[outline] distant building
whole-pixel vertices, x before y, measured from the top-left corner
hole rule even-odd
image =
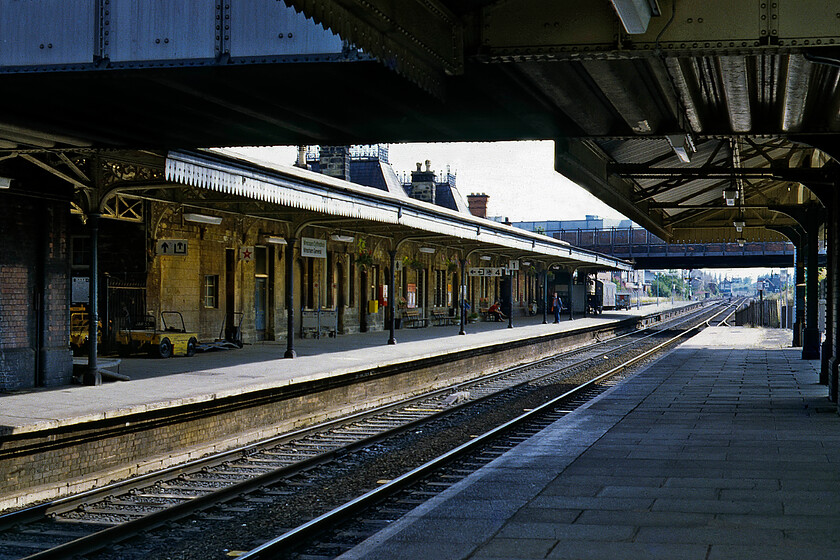
[[[420,162],[409,177],[399,178],[389,162],[387,145],[377,144],[360,146],[321,146],[311,149],[306,154],[304,166],[310,170],[349,181],[361,185],[388,192],[396,196],[416,199],[459,212],[470,213],[469,206],[457,189],[455,176],[447,169],[445,173],[437,174],[431,167],[431,161],[425,160],[425,170]]]
[[[642,228],[639,225],[628,219],[603,218],[595,215],[587,215],[583,220],[532,221],[510,222],[513,226],[530,231],[543,233],[549,236],[560,239],[563,231],[584,230],[601,230],[615,228],[615,229]],[[491,217],[492,220],[503,223],[507,221],[507,218],[497,217]]]

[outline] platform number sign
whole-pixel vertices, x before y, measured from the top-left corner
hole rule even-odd
[[[159,239],[156,244],[156,254],[166,256],[186,256],[188,253],[188,241],[185,239]]]

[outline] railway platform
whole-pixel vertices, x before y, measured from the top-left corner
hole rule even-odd
[[[0,394],[0,436],[61,426],[103,418],[215,399],[270,387],[283,386],[360,369],[416,360],[466,348],[480,348],[548,333],[569,331],[667,311],[693,302],[667,302],[570,320],[566,317],[558,324],[542,324],[542,316],[516,317],[511,330],[505,322],[480,322],[466,325],[467,336],[458,336],[459,325],[431,326],[424,328],[404,328],[396,331],[397,345],[387,345],[388,332],[378,331],[329,337],[295,339],[297,358],[290,360],[283,357],[287,342],[261,342],[236,350],[200,353],[190,358],[178,357],[163,360],[137,357],[120,360],[118,372],[129,377],[130,382],[109,382],[97,387],[71,386],[19,391]]]
[[[529,361],[590,340],[595,336],[675,312],[689,302],[676,302],[560,322],[543,324],[541,316],[515,318],[513,329],[500,322],[469,324],[463,337],[457,325],[397,330],[397,345],[387,345],[388,333],[379,331],[328,338],[295,340],[297,359],[283,359],[285,341],[249,345],[241,350],[219,351],[166,359],[133,358],[120,361],[119,373],[131,379],[94,386],[70,386],[0,394],[0,470],[11,473],[0,487],[0,510],[20,507],[36,501],[57,498],[282,433],[385,404],[478,375]]]
[[[367,559],[616,559],[771,559],[836,556],[840,541],[836,528],[840,522],[840,418],[818,382],[819,361],[802,361],[800,349],[791,348],[791,331],[720,327],[707,329],[590,403],[566,416],[341,556],[341,560]]]

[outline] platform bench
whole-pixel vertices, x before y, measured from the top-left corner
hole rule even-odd
[[[433,320],[437,326],[450,325],[458,324],[460,321],[460,316],[450,316],[447,312],[443,311],[438,311],[434,310],[431,312]]]
[[[424,327],[428,324],[428,319],[420,316],[419,310],[415,309],[406,309],[401,312],[402,325],[407,328],[418,327]]]

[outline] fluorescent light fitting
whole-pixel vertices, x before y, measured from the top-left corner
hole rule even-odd
[[[674,135],[667,135],[666,137],[674,152],[683,163],[690,163],[691,154],[696,151],[691,137],[687,134],[678,134]]]
[[[263,239],[265,243],[279,245],[287,245],[287,241],[283,238],[278,236],[267,236]]]
[[[435,248],[429,247],[421,247],[417,250],[422,253],[431,254],[435,253]]]
[[[725,200],[727,206],[734,206],[736,200],[738,196],[738,189],[723,189],[723,197]]]
[[[648,0],[611,0],[614,8],[625,29],[628,34],[642,34],[646,32],[652,15],[650,5]]]
[[[525,266],[528,266],[532,263],[529,261],[523,261],[521,264]]]
[[[4,177],[0,177],[0,189],[8,189],[10,188],[12,179],[10,178]]]
[[[480,257],[480,260],[487,261],[493,260],[492,259],[492,257],[488,255],[484,255]]]
[[[351,235],[339,234],[331,234],[330,239],[334,241],[348,243],[355,241],[355,237]]]
[[[185,213],[183,216],[184,220],[192,222],[217,225],[221,224],[223,218],[220,217],[194,213]]]

